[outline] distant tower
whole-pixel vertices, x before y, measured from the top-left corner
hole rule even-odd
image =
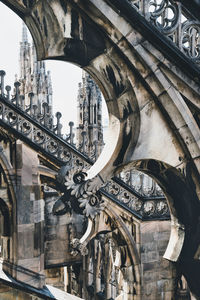
[[[91,158],[96,159],[101,152],[104,144],[103,139],[102,113],[102,100],[101,93],[98,87],[92,79],[89,74],[83,71],[82,81],[79,85],[78,96],[77,101],[78,106],[77,113],[78,113],[77,120],[78,125],[77,128],[77,148],[88,155]]]
[[[49,113],[52,114],[52,86],[51,82],[50,71],[46,72],[45,65],[45,61],[37,61],[36,52],[35,47],[33,43],[30,44],[28,40],[28,33],[26,25],[23,22],[22,35],[22,40],[20,44],[20,58],[19,62],[20,66],[20,78],[16,79],[19,80],[21,84],[20,89],[21,94],[25,95],[25,105],[30,105],[29,93],[34,93],[33,100],[33,104],[36,104],[38,107],[38,113],[42,113],[42,105],[45,101],[49,106]]]

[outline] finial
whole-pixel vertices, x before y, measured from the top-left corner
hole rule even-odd
[[[60,120],[62,116],[63,115],[59,112],[56,112],[55,117],[56,115],[57,123],[57,124],[55,128],[54,127],[54,132],[56,132],[58,136],[61,136],[62,124],[61,125]]]
[[[69,123],[70,131],[70,144],[72,144],[73,146],[74,142],[73,144],[74,135],[73,130],[74,122],[70,121]]]
[[[32,115],[34,119],[37,119],[37,113],[38,107],[35,103],[33,106],[33,115]]]
[[[6,74],[7,73],[3,70],[0,70],[0,81],[1,79],[0,83],[1,95],[4,95],[4,78]]]
[[[25,109],[25,113],[26,111],[28,113],[29,111],[31,115],[32,114],[33,102],[34,93],[33,92],[29,92],[31,93],[28,93],[28,96],[30,100],[30,105],[27,105],[29,106]]]
[[[7,92],[7,99],[10,100],[10,96],[11,86],[8,86],[8,84],[5,88]]]
[[[21,85],[19,81],[17,81],[14,83],[15,89],[15,96],[16,106],[19,106],[19,103],[20,89],[19,90],[20,85]]]
[[[69,124],[70,127],[73,127],[74,126],[74,122],[70,121]]]
[[[25,102],[24,104],[25,96],[24,95],[20,95],[19,99],[20,97],[20,106],[23,111],[24,109]]]
[[[56,112],[56,114],[55,115],[58,120],[62,117],[62,114],[60,112]]]
[[[32,92],[31,91],[28,95],[28,96],[30,99],[30,104],[32,107],[33,96],[34,98],[34,93]]]

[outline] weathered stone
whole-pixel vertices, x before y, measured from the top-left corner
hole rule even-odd
[[[170,41],[157,30],[165,31],[167,26],[162,28],[161,20],[168,19],[160,17],[159,25],[157,29],[145,20],[134,7],[138,2],[116,1],[79,0],[63,1],[20,1],[4,0],[3,2],[13,9],[28,25],[34,38],[39,59],[54,58],[74,63],[85,68],[97,79],[107,99],[111,122],[110,147],[106,147],[101,159],[88,172],[92,184],[95,177],[104,182],[116,173],[130,166],[146,173],[156,179],[167,195],[172,219],[171,235],[166,256],[172,261],[180,261],[180,269],[187,279],[191,279],[191,289],[199,298],[199,262],[193,259],[199,247],[199,192],[200,188],[199,179],[199,114],[198,110],[199,82],[199,70],[193,63],[196,57],[191,60],[183,54],[187,46],[187,27],[182,30],[185,35],[179,42],[184,43],[181,49],[183,53],[177,50],[172,41],[178,39],[181,31],[177,32]],[[166,267],[160,263],[165,241],[169,238],[167,230],[149,222],[146,230],[141,221],[137,237],[131,235],[119,213],[120,209],[115,206],[113,211],[110,207],[110,216],[114,221],[109,232],[119,231],[116,235],[119,239],[121,248],[119,252],[118,268],[125,268],[128,275],[131,262],[134,267],[136,296],[152,300],[173,298],[174,280],[174,273],[166,272]],[[34,256],[34,251],[41,263],[39,269],[43,270],[43,248],[33,239],[41,233],[44,214],[42,208],[42,201],[38,190],[33,197],[32,185],[40,185],[39,172],[31,165],[38,164],[37,156],[18,142],[15,165],[16,170],[15,186],[12,190],[13,204],[12,224],[13,228],[12,258],[17,262],[19,252],[17,246],[17,240],[29,253],[22,252],[22,258],[29,259]],[[46,240],[47,258],[52,259],[51,264],[61,263],[59,254],[54,251],[57,245],[63,255],[65,247],[64,240],[69,245],[76,232],[81,236],[81,224],[83,230],[83,219],[79,220],[77,227],[69,222],[70,218],[65,222],[63,218],[50,216],[52,205],[46,211],[45,227],[49,233],[50,241]],[[156,267],[156,274],[163,274],[162,278],[155,279],[151,283],[147,275],[142,282],[139,265],[144,273]],[[109,246],[107,242],[105,248],[101,247],[107,258],[106,266],[109,266]],[[83,283],[89,287],[84,293],[92,293],[91,277]],[[3,79],[6,73],[1,71],[1,92],[4,96],[4,85]],[[102,234],[95,228],[93,233],[90,227],[91,241],[98,234]],[[175,8],[171,9],[175,15],[181,4],[171,1]],[[191,26],[192,14],[188,14],[186,9],[184,16]],[[153,12],[145,12],[145,16],[153,23]],[[141,246],[141,266],[138,257],[136,245]],[[106,283],[106,298],[110,298],[109,284]],[[188,24],[174,24],[175,18],[171,21],[176,29]],[[188,261],[195,266],[196,273],[188,268]],[[19,83],[15,83],[17,102]],[[27,153],[34,159],[30,165]],[[195,17],[193,21],[197,29],[199,25]],[[76,278],[78,270],[70,270]],[[198,43],[192,53],[198,53]],[[182,20],[181,16],[177,13],[177,20]],[[20,226],[24,226],[25,232],[21,230]],[[41,234],[41,244],[44,244],[43,238]],[[192,45],[196,40],[193,35]],[[194,100],[192,94],[192,89],[195,93]],[[85,258],[84,263],[90,265]],[[48,228],[56,227],[55,231]],[[190,91],[184,93],[185,88]],[[155,16],[154,25],[157,25]],[[83,246],[82,251],[87,251]],[[62,263],[66,263],[65,257]],[[151,214],[150,208],[147,213]],[[155,266],[150,264],[156,262]]]

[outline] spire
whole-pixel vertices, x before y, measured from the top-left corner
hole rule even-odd
[[[22,24],[22,43],[28,43],[28,31],[26,26],[24,22]]]
[[[46,73],[45,62],[43,61],[37,61],[36,52],[35,47],[32,40],[28,41],[28,29],[26,25],[22,22],[22,40],[20,43],[20,56],[19,60],[20,66],[20,71],[19,80],[21,84],[20,89],[21,94],[25,95],[25,105],[29,105],[30,101],[29,94],[34,92],[34,99],[33,97],[34,104],[38,105],[38,113],[42,113],[43,103],[44,102],[49,104],[49,111],[52,112],[52,87],[50,73]]]
[[[99,155],[100,154],[104,144],[103,139],[102,111],[102,102],[101,93],[98,87],[89,74],[83,71],[82,76],[82,82],[79,84],[79,88],[77,100],[78,107],[77,114],[78,118],[77,119],[78,123],[77,130],[77,147],[91,158],[96,160]]]

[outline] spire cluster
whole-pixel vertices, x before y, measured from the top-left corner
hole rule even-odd
[[[37,61],[36,49],[32,41],[31,44],[28,39],[28,31],[26,26],[23,22],[22,29],[22,40],[20,44],[20,56],[19,60],[20,70],[20,75],[18,79],[21,84],[20,89],[21,94],[25,95],[25,105],[29,105],[29,99],[28,95],[30,92],[34,93],[33,103],[37,105],[41,111],[43,103],[48,103],[52,114],[52,87],[50,71],[46,72],[46,67],[44,61]]]

